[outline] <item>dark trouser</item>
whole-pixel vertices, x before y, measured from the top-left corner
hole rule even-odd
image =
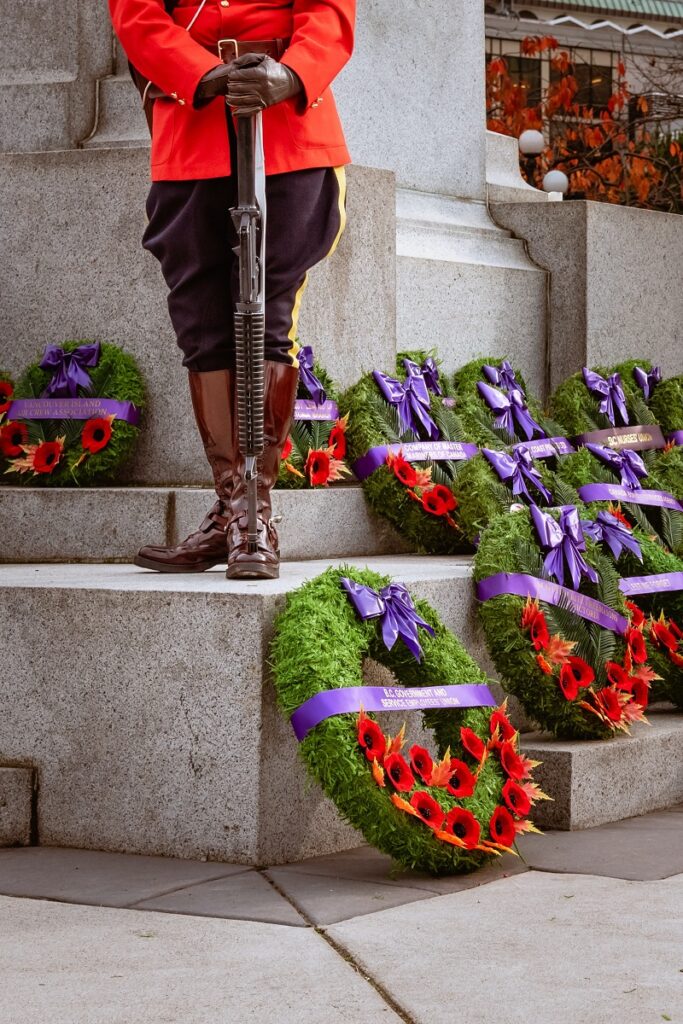
[[[236,177],[153,183],[146,205],[149,221],[142,244],[158,259],[169,290],[168,307],[179,345],[184,354],[183,365],[194,372],[234,369],[234,338],[233,315],[237,284],[237,258],[232,251],[237,242],[229,211],[237,202]],[[296,365],[296,340],[299,306],[309,270],[333,251],[344,227],[345,183],[344,168],[317,168],[267,177],[266,297],[265,357],[270,360]]]

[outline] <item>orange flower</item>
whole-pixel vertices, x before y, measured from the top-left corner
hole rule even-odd
[[[470,811],[463,808],[456,807],[447,814],[445,821],[444,831],[451,834],[461,841],[466,849],[475,849],[479,842],[481,830],[479,822]]]
[[[645,622],[645,616],[642,610],[634,603],[627,600],[625,603],[631,618],[632,626],[637,629],[642,629]]]
[[[286,461],[292,453],[293,447],[293,443],[291,437],[288,436],[283,447],[281,454],[281,460]]]
[[[386,460],[387,464],[392,470],[397,479],[403,484],[408,487],[414,487],[417,483],[417,474],[415,470],[409,462],[403,458],[400,452],[395,455],[389,454]]]
[[[332,454],[335,459],[342,460],[346,455],[347,450],[346,431],[348,423],[348,414],[341,419],[337,419],[329,435],[329,445],[332,449]]]
[[[467,752],[478,761],[482,761],[486,754],[486,745],[482,739],[470,728],[466,727],[461,727],[460,731],[461,741],[464,748]]]
[[[542,672],[548,675],[553,675],[553,668],[547,660],[540,653],[536,658],[537,663]]]
[[[385,788],[385,782],[384,780],[385,774],[383,769],[375,757],[372,764],[372,774],[375,781],[380,788]]]
[[[418,791],[412,795],[410,803],[417,812],[420,818],[431,828],[435,830],[439,830],[443,823],[445,815],[443,810],[437,802],[431,795],[424,791]]]
[[[104,448],[110,441],[112,434],[112,422],[116,418],[112,415],[107,417],[103,417],[93,418],[87,421],[82,431],[81,438],[81,442],[84,450],[93,454],[98,452]]]
[[[438,517],[448,514],[448,508],[446,502],[438,492],[435,486],[423,492],[421,501],[423,509],[427,512]]]
[[[13,393],[13,385],[8,381],[4,380],[0,380],[0,415],[1,415],[7,412],[11,404]]]

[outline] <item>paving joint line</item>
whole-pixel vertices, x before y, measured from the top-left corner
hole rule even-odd
[[[405,1024],[419,1024],[419,1022],[402,1008],[391,995],[373,976],[366,972],[354,958],[351,953],[333,939],[322,926],[317,925],[301,907],[271,878],[267,874],[265,869],[258,869],[258,871],[281,897],[285,899],[302,918],[308,927],[312,929],[336,954],[353,968],[355,972],[369,984],[386,1004],[399,1018]]]
[[[145,902],[149,900],[162,898],[175,893],[207,883],[220,880],[226,878],[237,877],[252,870],[252,868],[245,865],[244,871],[227,873],[223,872],[209,877],[187,883],[147,895],[132,903],[127,903],[121,908],[126,909],[137,908],[140,903]]]

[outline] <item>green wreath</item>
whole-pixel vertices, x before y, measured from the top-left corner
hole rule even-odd
[[[627,731],[631,722],[640,719],[647,704],[651,674],[643,656],[644,643],[640,632],[631,623],[623,635],[580,616],[571,606],[569,597],[564,594],[556,605],[540,599],[503,592],[482,581],[508,574],[555,582],[546,569],[544,555],[530,510],[523,509],[507,516],[499,516],[483,534],[475,559],[475,578],[481,600],[480,613],[489,652],[509,691],[519,698],[529,716],[558,737],[572,739],[612,737],[617,730]],[[619,614],[627,623],[628,609],[619,587],[619,576],[611,556],[602,549],[603,545],[584,535],[583,560],[597,576],[597,583],[582,575],[578,593],[597,600]],[[564,510],[555,509],[543,514],[559,520]],[[525,578],[519,587],[529,594],[533,588]],[[505,575],[501,589],[509,589],[509,577]],[[581,505],[577,510],[582,519],[587,512]]]
[[[546,416],[541,403],[529,392],[522,372],[505,361],[482,358],[469,362],[455,372],[452,379],[455,392],[456,408],[466,439],[482,447],[501,448],[527,439],[523,434],[508,431],[494,425],[495,414],[480,393],[478,384],[482,382],[506,395],[514,384],[523,397],[531,417],[547,437],[564,435],[564,428]]]
[[[362,480],[365,495],[373,510],[390,521],[415,550],[435,554],[453,554],[472,550],[459,525],[453,485],[464,465],[465,461],[408,462],[398,454],[391,455],[368,476]],[[395,407],[383,398],[373,374],[366,374],[340,397],[340,412],[348,416],[347,438],[349,458],[353,464],[375,448],[413,443],[424,438],[404,428]],[[429,414],[438,428],[441,441],[464,442],[464,437],[459,418],[454,414],[452,390],[444,374],[437,376],[441,395],[430,393]],[[428,351],[399,353],[396,366],[396,380],[406,381],[405,359],[421,367],[433,356]]]
[[[365,836],[366,840],[405,867],[440,874],[473,871],[501,851],[513,846],[516,834],[534,829],[528,817],[534,801],[545,797],[529,778],[533,764],[518,754],[518,736],[505,714],[505,708],[477,707],[423,711],[424,725],[433,732],[436,750],[432,753],[414,744],[405,757],[400,752],[406,743],[403,729],[386,736],[373,717],[362,712],[337,714],[320,722],[303,738],[299,748],[307,768],[346,819]],[[400,687],[487,683],[485,675],[425,601],[415,601],[415,611],[434,631],[433,637],[421,628],[422,661],[418,661],[400,639],[387,651],[376,620],[361,621],[341,584],[344,578],[379,592],[391,581],[373,572],[333,567],[288,596],[286,606],[276,622],[272,652],[275,688],[280,706],[289,718],[307,701],[324,691],[363,686],[363,660],[370,657],[392,671]]]
[[[476,443],[482,450],[481,454],[470,460],[463,466],[453,487],[458,506],[458,520],[466,537],[474,542],[495,516],[530,502],[541,504],[572,504],[578,499],[572,488],[557,478],[553,471],[558,459],[535,458],[522,469],[515,469],[509,459],[518,459],[515,450],[520,446],[520,437],[494,425],[495,414],[480,394],[478,384],[483,382],[505,393],[514,385],[526,399],[526,404],[533,419],[548,437],[562,436],[562,429],[543,415],[541,404],[532,396],[528,396],[524,377],[520,371],[512,368],[508,362],[475,360],[458,370],[453,379],[456,392],[456,408],[467,440]],[[509,457],[502,462],[500,473],[492,465],[501,451]],[[514,476],[504,476],[505,472],[513,472]]]
[[[293,420],[288,439],[282,451],[281,464],[277,485],[277,489],[299,489],[323,486],[351,476],[351,472],[346,463],[346,436],[347,418],[342,417],[329,420]],[[320,364],[315,362],[312,367],[312,372],[324,391],[327,399],[338,403],[338,390],[330,376]],[[311,395],[300,376],[297,392],[297,400],[311,401]]]
[[[683,428],[683,405],[681,401],[682,382],[680,377],[660,382],[652,387],[650,397],[646,398],[634,375],[638,368],[648,372],[653,369],[651,361],[644,359],[630,359],[610,368],[596,366],[592,369],[606,379],[618,372],[625,397],[629,423],[635,425],[659,425],[665,434]],[[600,399],[588,391],[581,371],[569,378],[560,385],[551,399],[551,412],[575,435],[612,427],[608,417],[599,411]],[[647,465],[649,475],[659,483],[650,483],[652,488],[665,490],[679,498],[683,495],[683,447],[669,446],[662,450],[652,450],[640,453]],[[655,513],[650,526],[662,535]]]
[[[139,436],[139,427],[119,418],[97,415],[88,420],[63,419],[59,420],[12,419],[12,405],[3,413],[0,405],[0,478],[4,484],[61,487],[92,484],[114,478],[121,465],[130,457]],[[77,397],[108,399],[131,404],[142,411],[145,401],[144,383],[134,358],[113,344],[101,343],[96,365],[88,365],[89,387],[79,387]],[[53,370],[40,368],[40,361],[36,361],[23,373],[13,390],[12,400],[41,398],[53,378]],[[69,341],[60,346],[66,354],[94,343],[86,341]]]

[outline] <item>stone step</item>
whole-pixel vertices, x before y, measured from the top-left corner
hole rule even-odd
[[[220,568],[197,576],[159,575],[127,565],[6,565],[0,567],[0,647],[4,653],[0,693],[0,751],[9,762],[35,765],[41,780],[35,815],[36,841],[45,844],[256,864],[287,862],[356,846],[360,839],[317,788],[308,784],[291,730],[276,706],[268,665],[274,618],[288,593],[332,564],[363,565],[407,584],[413,593],[430,601],[480,664],[491,672],[477,618],[470,558],[403,555],[285,562],[278,581],[226,581]],[[635,729],[634,736],[601,743],[564,743],[529,733],[522,738],[527,754],[545,762],[537,777],[556,802],[540,806],[539,823],[547,827],[576,829],[672,805],[683,799],[679,766],[683,747],[683,716],[654,710],[651,727]],[[416,716],[408,717],[411,736],[423,743]],[[383,678],[376,666],[368,665],[366,679],[378,684]],[[513,704],[512,717],[524,728]]]
[[[0,685],[0,748],[5,758],[35,765],[42,778],[37,808],[38,840],[41,844],[261,864],[285,862],[357,846],[360,837],[340,819],[333,805],[306,778],[292,731],[276,706],[267,666],[274,615],[282,608],[285,594],[324,570],[331,561],[287,562],[278,581],[226,581],[220,569],[193,577],[161,575],[122,565],[0,566],[0,648],[4,652]],[[472,613],[471,563],[468,559],[403,557],[345,558],[344,563],[364,566],[406,582],[414,593],[431,601],[450,628],[456,629],[476,656],[482,652]]]
[[[631,736],[618,736],[610,741],[574,742],[554,740],[540,734],[527,734],[522,741],[527,756],[543,762],[534,775],[542,789],[553,796],[554,801],[537,804],[534,821],[542,828],[579,830],[620,820],[675,805],[683,800],[683,715],[663,708],[650,708],[647,714],[649,725],[642,723],[633,727]]]
[[[32,832],[34,781],[34,770],[28,767],[0,766],[0,847],[21,846],[29,845],[32,840]]]
[[[112,148],[149,147],[149,134],[138,91],[127,72],[103,78],[99,83],[99,105],[97,130],[93,136],[84,143],[85,148]]]
[[[216,499],[212,490],[198,488],[0,488],[0,563],[72,562],[129,562],[142,544],[174,544],[196,529]],[[330,488],[303,491],[275,490],[273,499],[274,513],[283,517],[279,528],[282,557],[287,561],[349,556],[378,555],[404,552],[410,549],[388,523],[370,511],[359,486],[335,486]]]

